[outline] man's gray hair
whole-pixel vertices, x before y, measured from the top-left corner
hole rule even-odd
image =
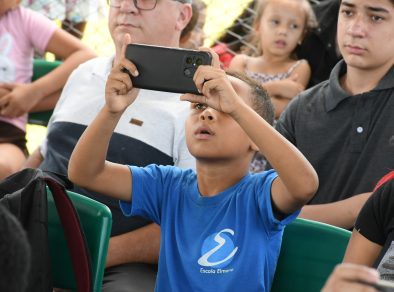
[[[192,3],[192,0],[175,0],[175,1],[183,3]]]

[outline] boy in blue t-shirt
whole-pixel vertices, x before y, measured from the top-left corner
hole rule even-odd
[[[228,76],[219,66],[218,56],[212,51],[213,66],[200,66],[194,76],[194,82],[203,95],[185,94],[180,98],[191,102],[191,112],[186,122],[185,133],[189,150],[196,159],[196,171],[184,170],[171,166],[150,165],[144,168],[115,164],[105,160],[109,140],[123,112],[136,98],[139,89],[133,88],[130,77],[121,70],[125,68],[135,76],[139,74],[133,63],[125,59],[114,65],[106,85],[106,104],[81,137],[72,155],[69,166],[69,178],[79,185],[119,199],[124,215],[141,215],[159,224],[161,228],[161,244],[156,291],[270,291],[279,253],[284,226],[294,219],[303,205],[311,199],[318,186],[317,175],[309,163],[297,149],[272,128],[266,120],[273,121],[273,109],[265,90],[248,78]],[[248,172],[250,162],[257,151],[261,151],[275,170],[253,175]]]

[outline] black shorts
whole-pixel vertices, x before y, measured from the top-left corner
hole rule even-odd
[[[28,151],[26,145],[27,140],[26,139],[26,133],[22,130],[15,126],[6,122],[0,121],[0,143],[8,143],[13,144],[20,148],[27,158],[28,154]]]

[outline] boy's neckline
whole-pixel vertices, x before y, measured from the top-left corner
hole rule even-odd
[[[199,205],[216,205],[221,203],[221,202],[234,194],[234,190],[239,187],[239,185],[249,178],[250,178],[251,174],[247,173],[244,177],[235,184],[231,186],[223,191],[217,194],[210,196],[202,196],[199,190],[197,180],[197,176],[194,182],[191,194],[191,196],[194,202]]]

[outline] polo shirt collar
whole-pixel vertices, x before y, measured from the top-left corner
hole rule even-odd
[[[91,74],[98,77],[103,80],[107,80],[109,74],[112,68],[112,64],[114,59],[114,56],[110,56],[112,57],[100,57],[98,61],[94,64]]]
[[[336,108],[339,103],[351,95],[342,88],[340,83],[340,79],[347,71],[346,63],[342,60],[340,60],[333,69],[330,75],[329,82],[329,89],[330,87],[329,94],[324,96],[325,100],[325,107],[327,112],[328,112]],[[385,90],[387,89],[394,88],[394,82],[393,84],[394,76],[394,65],[386,74],[374,89],[370,90],[373,91]]]
[[[393,83],[394,77],[394,66],[391,67],[391,68],[386,74],[383,78],[373,90],[376,91],[380,90],[384,90],[394,88],[394,81]]]
[[[345,91],[341,86],[340,82],[340,78],[346,73],[346,63],[341,59],[335,66],[332,70],[330,76],[328,85],[330,90],[328,94],[324,96],[325,100],[325,107],[327,112],[328,112],[336,108],[337,105],[343,100],[351,95]]]

